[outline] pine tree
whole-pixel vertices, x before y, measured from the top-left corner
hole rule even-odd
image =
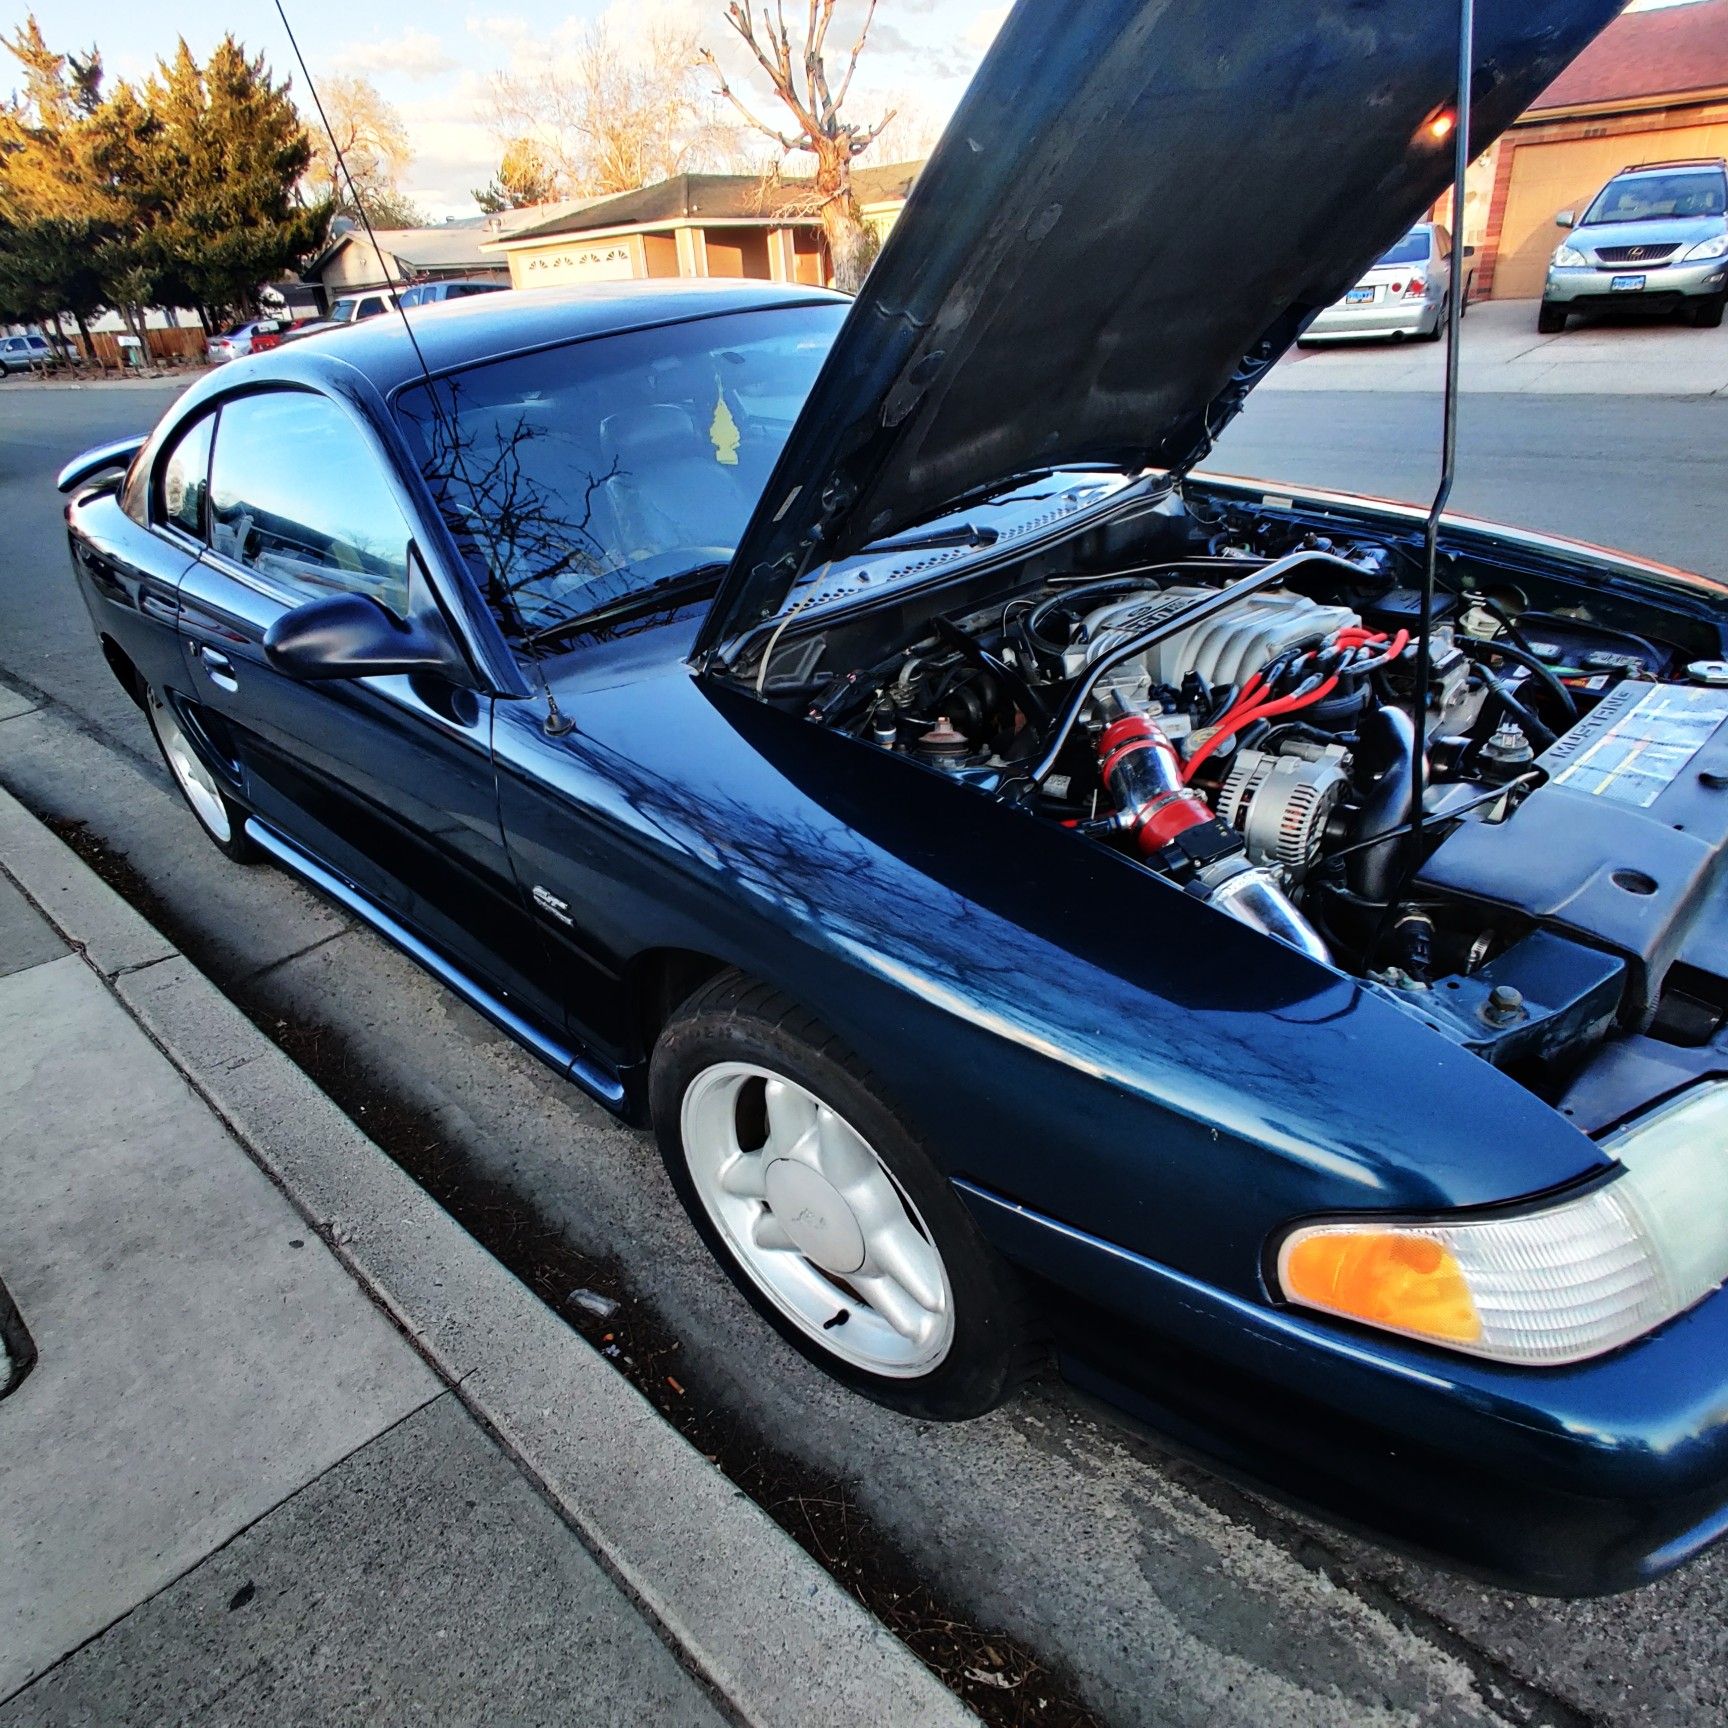
[[[49,49],[33,16],[3,45],[24,70],[24,93],[0,111],[0,214],[7,256],[0,258],[0,314],[39,319],[66,310],[83,321],[103,303],[117,307],[141,339],[148,305],[193,305],[209,327],[211,312],[250,305],[258,287],[319,247],[329,207],[304,205],[297,188],[311,158],[311,147],[285,84],[274,82],[265,63],[227,36],[202,68],[182,41],[141,90],[124,83],[105,96],[96,50],[82,57]]]
[[[96,257],[115,236],[103,197],[89,185],[81,152],[91,119],[101,106],[101,60],[94,47],[84,57],[50,50],[33,15],[1,45],[24,70],[24,91],[0,108],[0,307],[0,318],[33,323],[56,319],[62,311],[75,317],[90,353],[88,321],[105,301]]]
[[[142,99],[152,124],[139,152],[146,218],[137,228],[138,262],[154,276],[157,301],[192,305],[209,325],[209,310],[252,305],[257,288],[318,248],[329,212],[301,205],[293,191],[311,159],[310,143],[285,86],[274,84],[261,54],[251,58],[231,36],[224,38],[201,69],[182,40],[172,60],[161,62]]]

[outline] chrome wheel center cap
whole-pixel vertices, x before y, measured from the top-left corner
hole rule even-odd
[[[856,1218],[838,1189],[807,1164],[784,1157],[770,1164],[765,1174],[766,1199],[772,1213],[801,1254],[825,1270],[839,1275],[858,1271],[865,1261],[865,1241]]]

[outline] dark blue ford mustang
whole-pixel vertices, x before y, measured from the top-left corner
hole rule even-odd
[[[487,298],[338,332],[227,367],[188,392],[148,439],[74,462],[64,477],[77,575],[102,644],[209,837],[237,860],[264,854],[345,903],[609,1107],[651,1119],[693,1224],[767,1321],[844,1382],[903,1411],[960,1418],[995,1404],[1054,1342],[1069,1373],[1256,1481],[1528,1589],[1609,1591],[1675,1566],[1728,1523],[1728,588],[1574,544],[1449,520],[1425,631],[1418,514],[1354,498],[1280,494],[1191,472],[1259,375],[1443,189],[1452,66],[1447,9],[1425,0],[1096,0],[1015,10],[856,304],[791,286],[679,283]],[[1477,140],[1496,135],[1614,11],[1614,0],[1479,0]]]

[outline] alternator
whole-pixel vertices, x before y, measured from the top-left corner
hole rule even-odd
[[[1272,754],[1248,748],[1238,750],[1218,799],[1218,814],[1244,836],[1251,860],[1281,867],[1291,879],[1301,878],[1318,858],[1328,818],[1348,787],[1348,753],[1340,746],[1308,746],[1306,755],[1291,753]]]

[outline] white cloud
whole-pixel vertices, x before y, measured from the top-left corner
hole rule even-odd
[[[457,63],[439,36],[410,26],[394,37],[348,42],[330,58],[330,63],[345,74],[400,77],[416,82],[431,81],[455,69]]]
[[[965,33],[966,43],[981,55],[993,42],[1012,8],[1010,4],[987,4],[980,9],[967,26]]]

